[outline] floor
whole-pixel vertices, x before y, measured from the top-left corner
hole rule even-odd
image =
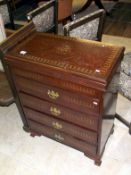
[[[125,54],[127,52],[131,52],[131,38],[122,37],[110,35],[105,35],[105,33],[102,37],[102,42],[103,42],[116,45],[119,46],[123,46],[127,49],[125,49]]]
[[[54,175],[88,175],[105,175],[105,173],[108,175],[131,175],[131,135],[128,134],[128,129],[122,124],[117,120],[115,120],[115,128],[113,134],[108,141],[106,147],[102,160],[102,165],[99,167],[96,166],[92,160],[84,156],[84,154],[74,149],[56,142],[43,136],[33,138],[27,133],[22,129],[22,123],[17,109],[15,103],[9,107],[0,107],[0,175]],[[128,119],[130,119],[131,113],[130,103],[126,99],[119,95],[118,99],[117,111],[122,114]]]
[[[129,37],[131,38],[131,14],[130,16],[131,12],[131,1],[129,2],[122,1],[124,2],[120,2],[113,6],[112,10],[110,12],[111,16],[107,16],[105,26],[104,33],[110,35],[118,36]]]

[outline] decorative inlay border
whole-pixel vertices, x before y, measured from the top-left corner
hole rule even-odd
[[[64,119],[68,121],[73,120],[75,119],[79,124],[79,122],[86,123],[87,125],[87,126],[95,128],[93,127],[96,125],[97,121],[98,120],[92,117],[93,116],[89,117],[89,115],[87,118],[86,114],[83,114],[79,112],[76,116],[76,112],[74,112],[74,111],[67,108],[65,109],[67,110],[63,110],[63,108],[59,107],[59,108],[61,111],[61,115],[57,116],[57,118]],[[21,100],[24,106],[29,107],[36,109],[36,107],[38,111],[44,111],[44,109],[43,105],[41,105],[37,108],[38,105],[35,105],[40,103],[35,103],[39,101],[39,99],[34,99],[37,101],[31,100],[29,100],[33,98],[29,96],[27,97],[29,98],[23,98],[21,95]],[[50,113],[49,109],[47,109],[47,113]],[[55,115],[52,116],[56,117]],[[70,112],[71,111],[73,112]]]
[[[83,74],[88,76],[89,75],[98,77],[102,77],[106,76],[107,73],[111,66],[114,61],[115,55],[117,55],[118,51],[119,51],[119,47],[115,47],[115,46],[104,44],[99,42],[83,40],[79,39],[66,37],[54,35],[44,34],[39,34],[37,35],[41,35],[44,37],[60,39],[64,41],[74,41],[78,42],[80,41],[83,43],[88,43],[93,45],[93,47],[96,46],[103,47],[103,49],[107,49],[106,48],[105,46],[107,45],[108,49],[110,49],[110,55],[107,55],[106,61],[105,62],[101,67],[99,73],[94,70],[92,70],[89,68],[78,65],[75,65],[70,61],[71,62],[67,61],[67,62],[64,60],[56,60],[45,58],[35,56],[30,54],[31,53],[27,53],[24,55],[20,55],[22,54],[18,53],[18,49],[19,49],[34,37],[37,36],[36,34],[31,37],[31,38],[24,41],[16,47],[15,51],[15,55],[18,56],[18,59],[22,59],[26,58],[26,60],[40,64],[44,64],[50,66],[56,67],[64,69],[68,71],[71,71],[76,73]],[[68,46],[66,43],[66,47],[65,50],[61,52],[64,56],[68,51]],[[62,50],[65,48],[61,48]],[[70,51],[69,52],[70,54]]]
[[[99,110],[99,106],[95,106],[93,103],[93,98],[92,100],[88,100],[88,96],[86,100],[82,100],[80,97],[76,96],[70,96],[70,94],[67,95],[67,96],[63,94],[60,93],[58,89],[58,93],[61,94],[61,95],[65,102],[77,105],[79,105],[80,108],[83,107],[87,110],[90,109]],[[44,98],[46,97],[46,93],[44,92],[47,90],[44,86],[43,88],[41,84],[41,86],[38,85],[37,87],[37,84],[33,84],[31,81],[25,80],[27,81],[22,81],[20,78],[20,80],[16,78],[16,82],[18,85],[20,89],[21,90],[26,92],[30,94],[33,94],[29,92],[31,92],[31,91],[36,93],[40,93],[42,95],[40,96]],[[54,88],[52,87],[51,87],[52,89]]]
[[[70,89],[80,92],[86,93],[94,97],[95,97],[99,96],[97,95],[97,91],[91,88],[86,87],[82,86],[80,86],[71,82],[58,80],[61,82],[60,85],[63,89],[64,88],[71,90]],[[15,75],[22,76],[26,78],[31,78],[29,79],[35,80],[39,82],[45,82],[43,81],[47,82],[45,80],[45,76],[41,75],[37,73],[30,72],[23,70],[15,68],[14,67],[13,71]],[[55,80],[57,79],[58,81],[57,77],[53,82],[53,79],[49,77],[46,77],[47,80],[48,79],[52,84],[52,85],[56,86],[57,85],[52,83],[55,81],[56,82]],[[58,86],[59,88],[59,85]]]

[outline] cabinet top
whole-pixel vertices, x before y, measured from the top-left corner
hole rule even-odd
[[[123,47],[118,47],[113,45],[105,44],[105,43],[86,40],[76,38],[66,37],[51,34],[47,34],[35,32],[34,33],[22,41],[18,44],[7,54],[8,60],[15,60],[17,57],[17,60],[26,62],[34,64],[39,66],[43,66],[57,70],[73,74],[78,76],[76,77],[81,77],[91,79],[101,83],[106,84],[113,71],[115,70],[123,55],[124,49]]]

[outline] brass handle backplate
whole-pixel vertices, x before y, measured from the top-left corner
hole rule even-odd
[[[48,90],[47,93],[49,97],[50,98],[54,100],[57,100],[55,99],[59,98],[59,93],[57,92],[52,91],[54,90]]]
[[[62,129],[62,125],[57,122],[52,122],[52,126],[56,129]]]
[[[64,138],[59,134],[55,134],[54,136],[56,140],[60,142],[64,141]]]
[[[52,115],[59,116],[61,113],[61,111],[55,107],[50,107],[50,111]]]

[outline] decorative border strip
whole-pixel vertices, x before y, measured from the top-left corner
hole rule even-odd
[[[15,55],[21,58],[25,58],[29,60],[34,62],[43,64],[60,68],[68,70],[79,73],[86,75],[90,75],[93,76],[93,75],[97,77],[102,77],[106,76],[107,73],[111,66],[114,61],[114,58],[118,51],[119,47],[113,46],[111,45],[107,45],[110,50],[110,55],[107,55],[107,58],[105,62],[101,67],[100,72],[96,72],[96,70],[92,70],[85,67],[79,65],[77,66],[70,63],[70,64],[65,61],[65,62],[60,61],[56,60],[38,57],[34,56],[30,54],[20,55],[21,54],[17,53],[17,50],[27,43],[39,33],[37,33],[31,37],[23,42],[17,46],[13,52],[13,53],[16,52]],[[106,45],[99,42],[84,40],[73,38],[66,37],[55,35],[43,34],[39,34],[46,37],[48,37],[53,38],[66,40],[79,41],[89,43],[94,45],[92,46],[102,46],[103,48],[104,49]],[[61,53],[65,54],[65,52],[68,52],[68,48],[66,48],[64,52],[62,51]]]

